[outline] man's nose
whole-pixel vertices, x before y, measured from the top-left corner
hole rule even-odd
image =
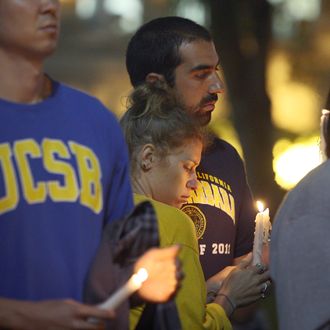
[[[42,12],[45,13],[50,13],[55,16],[57,17],[59,15],[60,7],[60,1],[58,0],[42,0]]]
[[[214,94],[223,93],[224,91],[224,84],[222,80],[218,75],[216,72],[215,72],[210,83],[209,88],[209,92],[210,94]]]

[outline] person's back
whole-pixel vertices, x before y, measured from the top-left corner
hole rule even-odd
[[[275,283],[276,300],[279,319],[279,327],[284,330],[325,329],[329,329],[329,295],[330,279],[329,275],[330,269],[329,257],[330,243],[327,236],[330,230],[330,223],[329,219],[330,209],[328,188],[330,183],[330,160],[312,171],[286,196],[275,219],[272,234],[270,264],[271,275]],[[326,328],[321,327],[328,323]]]
[[[283,330],[330,329],[329,305],[330,267],[329,257],[330,243],[327,236],[330,230],[330,223],[329,218],[330,210],[329,197],[330,174],[329,111],[323,117],[321,137],[324,147],[323,153],[326,161],[306,175],[284,199],[276,215],[273,227],[270,254],[270,264],[271,276],[275,283],[275,288],[279,326]]]

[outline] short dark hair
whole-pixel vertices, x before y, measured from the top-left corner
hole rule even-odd
[[[175,68],[181,63],[181,59],[179,55],[179,48],[184,43],[188,43],[197,40],[213,41],[209,31],[202,26],[188,19],[175,16],[163,17],[152,20],[140,27],[130,40],[126,53],[126,67],[130,78],[131,84],[135,87],[139,85],[145,81],[147,75],[152,72],[162,74],[169,85],[173,86],[175,81],[174,72]]]
[[[205,147],[208,141],[207,136],[197,120],[188,114],[176,101],[174,96],[165,83],[158,81],[154,83],[146,83],[142,84],[135,89],[130,96],[128,109],[123,116],[120,121],[128,147],[130,156],[132,173],[134,174],[137,166],[137,156],[139,152],[144,145],[149,143],[154,145],[160,158],[164,158],[173,150],[181,146],[189,140],[200,140]]]

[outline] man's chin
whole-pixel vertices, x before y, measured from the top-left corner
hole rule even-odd
[[[209,113],[198,114],[196,115],[196,119],[197,119],[201,126],[205,126],[208,125],[211,120],[211,112],[207,112]]]

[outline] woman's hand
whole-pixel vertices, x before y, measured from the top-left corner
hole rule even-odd
[[[231,315],[236,307],[242,307],[254,302],[263,296],[268,287],[271,285],[269,271],[261,266],[254,266],[250,265],[251,260],[247,257],[237,265],[228,275],[223,282],[216,296],[215,301],[224,307],[228,315]]]
[[[139,291],[139,295],[144,299],[153,302],[166,302],[177,290],[183,277],[183,274],[181,268],[181,264],[178,258],[178,254],[180,250],[180,246],[176,245],[166,248],[155,248],[148,251],[138,260],[135,266],[135,272],[140,268],[145,268],[148,272],[148,277]]]

